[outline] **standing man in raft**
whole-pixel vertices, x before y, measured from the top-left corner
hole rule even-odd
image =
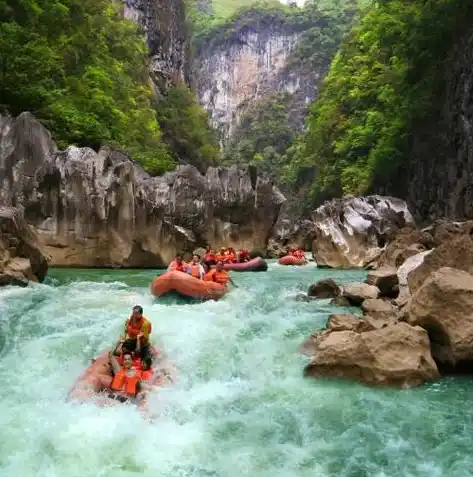
[[[200,262],[201,257],[197,254],[194,254],[193,257],[192,262],[188,265],[186,269],[186,273],[189,274],[195,278],[199,279],[203,279],[204,275],[205,275],[205,271],[201,263]]]
[[[152,331],[152,326],[150,321],[143,316],[143,309],[139,304],[133,307],[131,317],[125,321],[125,335],[121,339],[123,340],[122,349],[124,351],[133,352],[138,351],[142,359],[143,357],[150,356],[149,337]]]

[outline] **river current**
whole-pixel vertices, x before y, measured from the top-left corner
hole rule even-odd
[[[318,279],[329,276],[343,282],[359,280],[365,275],[359,271],[325,271],[313,267],[283,267],[271,262],[268,273],[231,273],[238,287],[219,302],[188,304],[156,301],[148,292],[153,271],[51,270],[46,283],[25,288],[8,287],[0,290],[0,477],[8,477],[256,477],[463,477],[473,475],[473,383],[468,379],[451,378],[413,390],[404,391],[371,389],[352,382],[304,379],[301,372],[308,358],[298,354],[297,347],[316,327],[323,327],[329,313],[338,310],[325,301],[306,303],[293,300],[296,294]],[[134,304],[141,304],[153,325],[153,338],[177,365],[179,379],[175,386],[155,393],[150,401],[155,421],[145,421],[132,405],[107,408],[65,402],[67,391],[95,354],[112,345]]]

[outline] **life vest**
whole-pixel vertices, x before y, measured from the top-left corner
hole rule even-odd
[[[125,333],[132,339],[136,339],[138,334],[141,332],[144,334],[142,341],[143,344],[147,344],[149,335],[152,331],[152,327],[151,323],[148,319],[143,316],[137,323],[132,323],[131,317],[126,321],[125,328]]]
[[[154,374],[152,369],[148,369],[150,370],[142,370],[141,373],[141,380],[144,381],[149,381],[153,378]]]
[[[217,262],[220,261],[225,262],[226,258],[224,254],[218,253],[217,255],[216,253],[215,259]]]
[[[199,264],[189,264],[189,267],[191,276],[192,276],[199,279],[201,278],[201,265]]]
[[[178,271],[185,272],[186,268],[186,266],[185,262],[181,262],[181,265],[178,265],[176,261],[177,260],[173,260],[169,266],[168,269],[168,271]]]
[[[204,257],[204,261],[208,262],[212,262],[216,260],[216,259],[215,255],[213,251],[209,251],[205,253]]]
[[[214,270],[212,270],[208,272],[204,275],[203,280],[206,281],[213,281],[213,274]]]
[[[211,275],[212,273],[212,281],[221,284],[225,286],[227,285],[229,281],[229,277],[228,273],[224,270],[218,271],[216,270],[212,270]]]
[[[111,389],[122,394],[134,397],[137,393],[137,386],[140,379],[139,374],[137,371],[134,376],[127,376],[125,371],[122,367],[115,375],[110,386]]]

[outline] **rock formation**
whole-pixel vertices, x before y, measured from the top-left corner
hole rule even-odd
[[[315,333],[302,347],[301,351],[311,356],[311,360],[305,369],[305,375],[315,377],[326,376],[353,379],[370,385],[386,385],[404,388],[421,385],[427,381],[435,380],[440,376],[430,352],[428,335],[426,331],[418,326],[413,327],[405,323],[393,324],[380,329],[374,329],[362,320],[353,317],[344,320],[343,325],[338,318],[336,324],[330,324],[328,329]]]
[[[441,367],[451,369],[464,367],[473,374],[473,276],[463,271],[447,267],[443,267],[431,274],[414,294],[407,307],[404,318],[409,324],[421,326],[428,331],[432,350],[432,354]]]
[[[306,15],[303,22],[297,16],[293,19],[281,10],[259,10],[255,7],[216,29],[199,42],[194,66],[196,91],[200,102],[209,113],[213,126],[221,132],[222,147],[227,144],[248,106],[258,100],[267,98],[276,93],[285,93],[291,97],[289,106],[295,129],[302,129],[307,106],[317,93],[318,85],[325,76],[332,57],[340,40],[334,32],[326,33],[327,23],[320,15]],[[298,43],[304,37],[304,32],[312,36],[310,44],[317,48],[320,64],[316,67],[309,63],[308,58],[304,61],[291,57]],[[318,43],[323,35],[328,35],[333,43]],[[324,30],[322,35],[318,36],[312,31],[317,26]],[[348,21],[340,18],[340,23]]]
[[[337,268],[364,267],[374,261],[382,252],[387,243],[393,239],[398,231],[407,224],[413,223],[413,219],[404,201],[391,197],[374,196],[362,197],[354,197],[350,196],[339,199],[335,199],[322,205],[312,213],[312,220],[314,227],[312,249],[314,258],[318,265]]]
[[[123,0],[125,17],[129,18],[139,25],[145,31],[150,52],[150,71],[153,82],[160,91],[164,91],[170,86],[180,82],[189,82],[189,72],[190,60],[188,52],[187,37],[185,21],[185,6],[183,0]]]
[[[29,281],[42,282],[47,272],[48,266],[47,258],[40,246],[38,238],[31,228],[26,222],[18,210],[8,207],[0,207],[0,285],[17,284],[25,284]]]
[[[52,265],[83,266],[97,266],[156,267],[168,263],[177,251],[188,250],[210,243],[215,246],[227,245],[237,247],[265,249],[271,228],[277,219],[284,197],[266,176],[258,176],[253,167],[243,171],[233,168],[209,168],[205,176],[191,166],[181,166],[176,171],[160,177],[151,177],[122,153],[105,149],[98,153],[86,148],[69,147],[66,151],[58,151],[47,130],[27,112],[14,119],[0,116],[0,204],[23,208],[25,218],[36,230],[42,243],[52,258]]]

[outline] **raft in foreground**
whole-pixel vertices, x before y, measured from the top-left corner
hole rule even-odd
[[[221,298],[226,294],[227,290],[223,285],[213,282],[201,280],[193,277],[183,272],[175,271],[169,271],[154,279],[151,284],[151,292],[154,296],[159,297],[171,293],[177,293],[187,297],[206,300],[210,299],[217,300]]]
[[[222,267],[226,270],[245,272],[246,271],[252,271],[256,272],[263,271],[267,271],[268,267],[267,261],[262,258],[258,256],[247,262],[237,263],[227,263]]]
[[[298,258],[294,256],[290,255],[287,255],[279,259],[278,263],[282,265],[294,265],[298,266],[305,265],[307,264],[307,260],[304,258]]]
[[[87,369],[79,376],[69,392],[67,401],[92,402],[99,406],[112,406],[120,404],[123,402],[130,402],[137,405],[138,409],[143,412],[147,412],[147,398],[149,393],[152,388],[163,387],[170,381],[174,381],[173,370],[164,362],[164,356],[152,346],[151,351],[153,355],[153,377],[147,384],[143,391],[143,399],[118,400],[110,396],[112,392],[110,388],[113,379],[111,369],[109,362],[109,355],[107,349],[94,359]]]

